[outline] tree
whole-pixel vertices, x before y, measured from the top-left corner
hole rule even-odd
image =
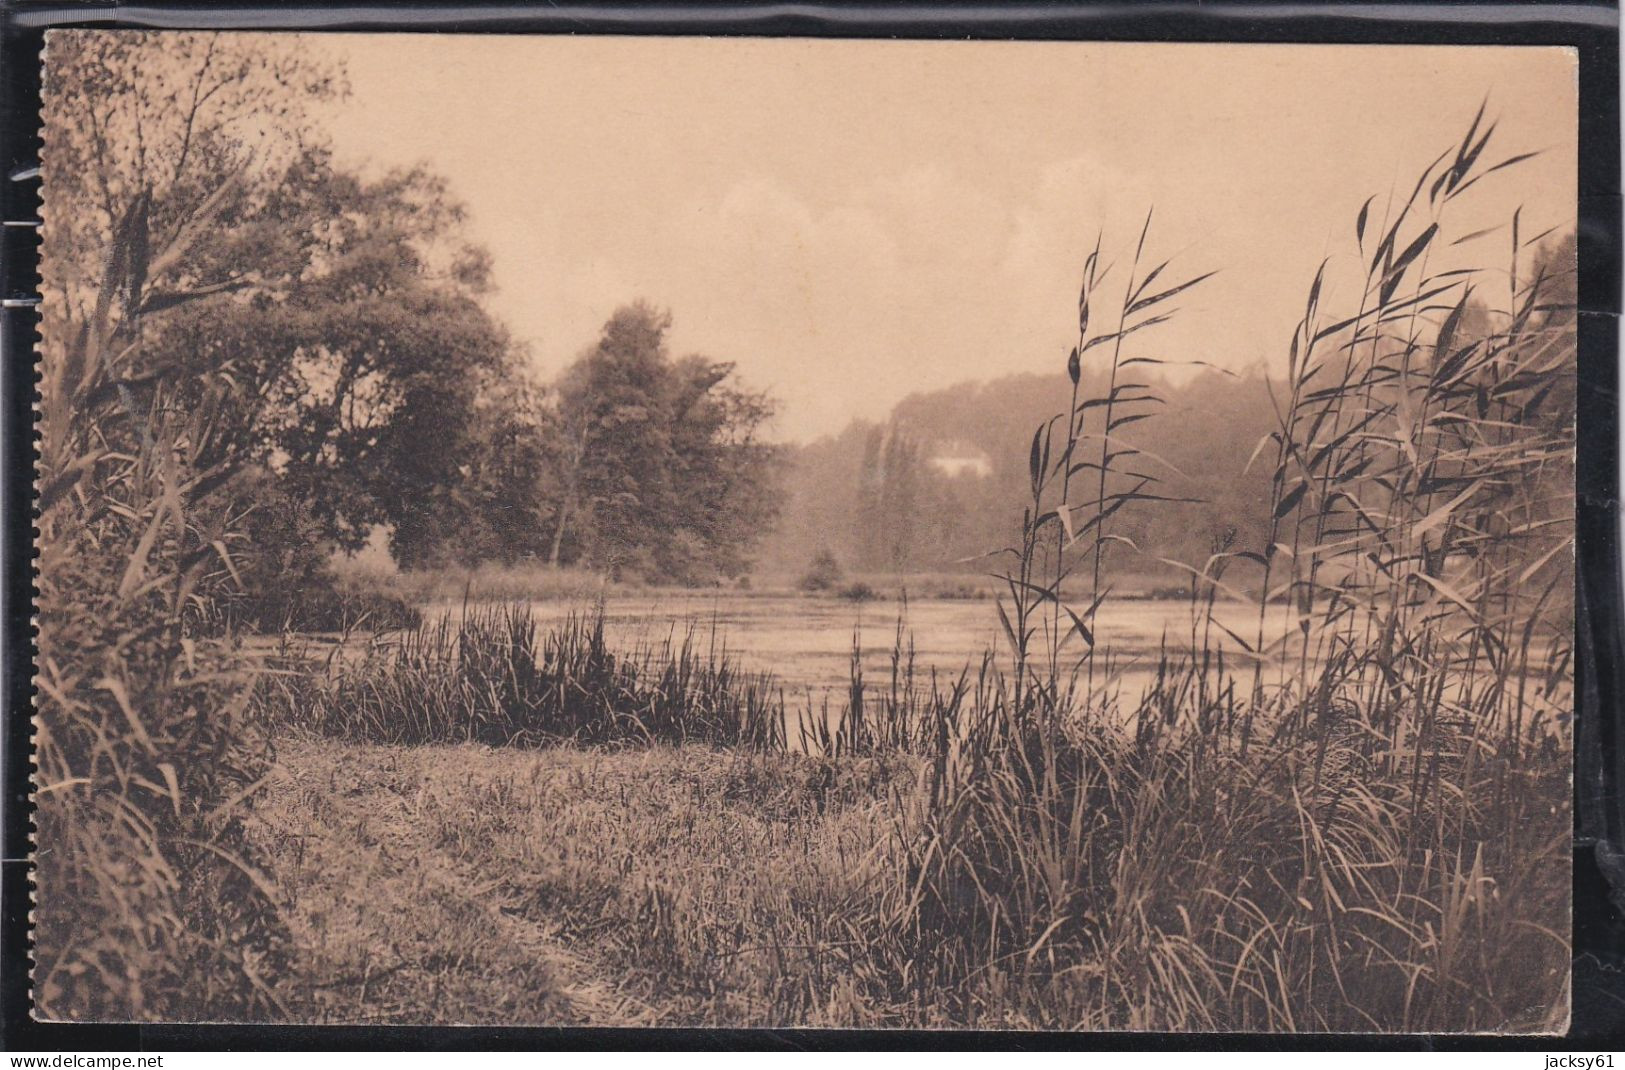
[[[599,340],[560,378],[551,429],[555,452],[557,498],[550,551],[553,562],[582,558],[613,572],[628,568],[683,582],[743,572],[747,555],[768,527],[779,503],[774,475],[779,451],[756,437],[774,409],[768,396],[735,385],[733,365],[692,356],[673,362],[664,341],[671,322],[669,314],[641,302],[618,309],[607,322]]]
[[[409,568],[445,563],[470,565],[486,561],[512,563],[524,559],[546,559],[556,505],[552,494],[554,466],[546,412],[540,390],[516,368],[499,377],[477,398],[474,417],[467,427],[470,446],[454,481],[429,488],[410,515],[410,524],[395,528],[393,551],[399,565]]]
[[[862,559],[869,568],[901,571],[916,565],[921,534],[921,514],[928,478],[920,442],[895,419],[884,428],[874,427],[866,444],[863,466],[859,474],[856,518],[860,535]]]
[[[324,151],[313,149],[282,174],[278,192],[252,207],[253,221],[303,235],[278,266],[228,292],[213,293],[156,315],[131,363],[135,376],[168,375],[184,382],[203,371],[229,374],[237,385],[233,423],[242,448],[285,480],[290,491],[309,504],[326,537],[348,548],[360,547],[375,524],[388,523],[406,540],[431,494],[457,483],[474,447],[472,430],[480,397],[511,363],[509,339],[478,302],[485,283],[483,261],[452,240],[462,213],[437,179],[420,171],[394,173],[369,182],[335,170]]]
[[[151,384],[156,368],[141,369],[144,326],[156,315],[212,297],[248,289],[263,275],[288,271],[299,231],[278,226],[263,207],[277,196],[278,179],[301,152],[305,109],[344,91],[337,69],[314,60],[294,40],[252,41],[227,35],[63,31],[49,39],[51,84],[42,118],[48,133],[45,166],[52,204],[45,234],[48,263],[41,282],[48,358],[42,384],[43,453],[47,468],[68,448],[75,414],[97,388],[125,379],[125,388]]]
[[[53,72],[96,88],[96,104],[57,117],[51,140],[52,197],[95,207],[53,223],[51,237],[61,290],[52,331],[71,340],[46,397],[69,406],[89,366],[110,361],[123,394],[140,403],[158,381],[174,385],[183,404],[201,404],[202,393],[225,381],[221,445],[275,472],[293,497],[308,504],[324,537],[348,549],[359,547],[376,524],[391,525],[401,557],[422,556],[431,513],[470,470],[481,393],[500,383],[514,362],[507,336],[479,304],[488,283],[488,256],[457,239],[464,213],[439,178],[418,168],[366,180],[334,167],[330,152],[305,123],[305,107],[339,92],[343,80],[290,43],[201,35],[134,35],[53,37]],[[98,304],[91,287],[99,272],[120,274],[113,301]],[[46,403],[47,439],[68,424]],[[107,244],[123,261],[102,265],[94,252]]]

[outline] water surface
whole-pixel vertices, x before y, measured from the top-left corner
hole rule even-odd
[[[692,640],[725,650],[748,670],[771,672],[788,695],[821,696],[847,690],[854,648],[859,650],[865,681],[872,685],[888,681],[901,622],[905,652],[911,643],[917,677],[952,678],[967,669],[974,675],[985,651],[993,650],[1007,664],[1010,651],[992,599],[879,599],[857,602],[835,597],[683,591],[668,594],[612,596],[604,604],[606,638],[613,650]],[[1124,697],[1135,697],[1154,669],[1165,634],[1170,648],[1186,651],[1191,645],[1190,604],[1178,598],[1109,602],[1098,611],[1094,636],[1107,651]],[[529,602],[541,628],[594,611],[591,600],[558,600]],[[1237,603],[1217,606],[1216,617],[1243,637],[1255,633],[1257,608]],[[429,608],[428,616],[459,613],[460,606],[441,604]],[[1075,637],[1066,648],[1074,660],[1085,648]]]

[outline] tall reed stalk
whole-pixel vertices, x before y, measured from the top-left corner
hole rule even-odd
[[[227,366],[183,382],[162,372],[139,375],[146,289],[182,263],[195,229],[162,242],[147,232],[146,198],[138,197],[116,225],[99,290],[86,318],[77,323],[50,308],[40,386],[37,704],[36,708],[35,1007],[46,1018],[115,1020],[277,1017],[283,1010],[272,984],[286,934],[273,890],[246,847],[240,818],[268,768],[268,744],[246,715],[251,668],[229,639],[212,628],[217,600],[235,584],[234,536],[210,497],[238,470],[230,416],[238,384]],[[220,201],[217,194],[199,213],[205,222]]]
[[[1461,143],[1432,162],[1367,247],[1370,200],[1354,226],[1363,283],[1350,310],[1329,308],[1327,266],[1315,274],[1275,400],[1279,426],[1258,447],[1274,461],[1266,544],[1241,547],[1221,536],[1205,564],[1167,562],[1190,575],[1190,647],[1165,644],[1151,686],[1125,711],[1102,684],[1107,637],[1095,626],[1110,589],[1108,543],[1134,548],[1110,523],[1127,502],[1163,498],[1125,427],[1158,404],[1148,385],[1125,378],[1127,339],[1170,315],[1156,307],[1207,276],[1155,290],[1166,264],[1141,273],[1150,219],[1135,248],[1113,330],[1090,337],[1091,303],[1103,276],[1098,248],[1086,258],[1069,409],[1036,430],[1030,448],[1030,496],[998,609],[1013,665],[1008,681],[990,671],[945,714],[891,916],[902,978],[970,1021],[1095,1027],[1296,1030],[1548,1029],[1561,1023],[1566,956],[1567,712],[1572,702],[1573,309],[1542,298],[1549,278],[1518,276],[1533,243],[1511,219],[1506,305],[1478,304],[1493,268],[1429,268],[1431,252],[1489,236],[1446,237],[1446,209],[1481,180],[1525,158],[1488,163],[1482,113]],[[1258,623],[1250,639],[1223,624],[1214,607],[1251,589]],[[1080,541],[1090,578],[1090,604],[1073,608],[1061,591]],[[1081,361],[1105,345],[1105,395],[1079,399]],[[1087,501],[1073,502],[1074,477],[1086,470]],[[1069,664],[1062,650],[1079,638],[1085,650]]]

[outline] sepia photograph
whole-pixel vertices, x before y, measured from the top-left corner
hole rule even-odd
[[[40,1021],[1076,1031],[1562,1034],[1569,1028],[1575,601],[1577,52],[1561,47],[72,30],[45,38],[37,419],[32,1008]]]

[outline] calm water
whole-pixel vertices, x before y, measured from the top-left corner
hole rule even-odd
[[[866,682],[874,684],[887,680],[899,622],[913,645],[917,675],[955,676],[968,665],[974,671],[984,652],[991,649],[1006,657],[1009,650],[992,600],[910,600],[907,605],[886,598],[857,603],[838,598],[761,594],[680,592],[668,595],[612,597],[605,605],[606,638],[617,649],[682,640],[692,630],[696,642],[715,642],[748,669],[771,672],[789,693],[817,695],[847,688],[854,645],[860,649]],[[1100,609],[1096,623],[1097,640],[1111,651],[1125,697],[1137,694],[1153,670],[1165,628],[1170,647],[1189,647],[1190,607],[1183,599],[1110,602]],[[591,611],[590,602],[549,600],[530,603],[542,626]],[[1218,606],[1217,618],[1245,637],[1256,629],[1256,609],[1242,604]],[[431,606],[429,615],[458,612],[456,606]],[[1069,648],[1075,657],[1083,648],[1075,639]]]

